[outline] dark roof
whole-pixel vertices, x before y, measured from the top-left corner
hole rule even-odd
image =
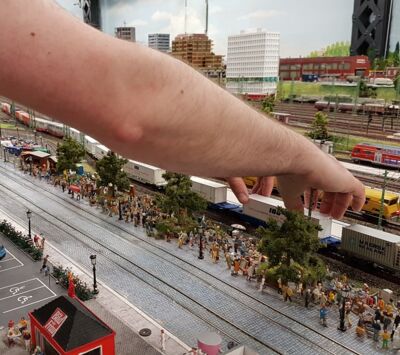
[[[100,321],[87,309],[77,300],[61,296],[40,308],[33,311],[32,314],[37,321],[43,326],[44,326],[57,308],[60,308],[68,317],[55,334],[53,338],[62,348],[65,351],[69,351],[78,347],[89,343],[113,333],[112,329],[108,327]]]

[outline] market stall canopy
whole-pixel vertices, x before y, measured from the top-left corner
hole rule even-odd
[[[49,155],[51,154],[45,153],[47,152],[37,151],[26,151],[21,154],[21,156],[31,156],[36,157],[40,159],[46,158],[51,156]]]
[[[55,163],[59,162],[58,161],[57,156],[50,156],[49,159],[53,161]]]

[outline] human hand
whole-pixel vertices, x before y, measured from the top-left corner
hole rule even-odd
[[[363,184],[357,179],[334,158],[325,154],[318,159],[314,159],[309,165],[309,171],[303,174],[290,174],[277,177],[278,185],[278,189],[285,203],[285,207],[291,210],[304,211],[304,205],[307,207],[310,199],[311,191],[313,191],[314,207],[317,199],[321,191],[323,192],[320,208],[320,212],[331,216],[338,219],[341,219],[350,205],[354,211],[360,211],[365,202],[365,190]],[[305,202],[303,205],[302,198],[303,193]]]
[[[226,179],[230,186],[232,190],[240,202],[244,204],[248,202],[248,198],[249,194],[248,189],[244,182],[243,178],[239,177],[232,177]],[[251,193],[258,194],[264,196],[270,196],[274,186],[275,178],[273,177],[266,176],[264,177],[258,177],[256,185],[252,188]]]

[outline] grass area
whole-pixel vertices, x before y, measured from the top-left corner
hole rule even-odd
[[[349,95],[353,97],[355,96],[357,88],[355,87],[348,87],[328,85],[321,85],[321,83],[295,82],[288,81],[284,81],[281,85],[281,89],[282,97],[285,98],[289,97],[291,93],[297,96],[321,96],[321,97],[329,95]],[[377,88],[377,98],[384,99],[389,102],[396,99],[396,90],[393,88]]]
[[[82,164],[85,172],[86,173],[92,174],[96,172],[95,168],[93,167],[85,161],[84,161],[80,164]]]
[[[0,128],[5,129],[16,129],[16,126],[14,124],[4,123],[0,123]]]

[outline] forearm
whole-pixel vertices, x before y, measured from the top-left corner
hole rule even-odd
[[[303,152],[319,154],[314,148],[301,137],[259,114],[182,63],[167,56],[140,46],[113,39],[78,22],[56,6],[44,0],[30,0],[28,12],[26,2],[21,0],[7,0],[4,5],[6,11],[21,13],[16,23],[15,16],[7,16],[0,25],[0,55],[1,93],[54,117],[93,136],[124,156],[147,162],[167,169],[194,174],[216,176],[264,175],[281,174],[299,170],[297,165]]]

